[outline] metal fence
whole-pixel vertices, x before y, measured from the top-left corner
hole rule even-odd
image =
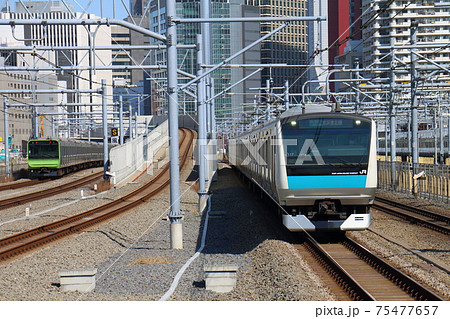
[[[415,164],[414,171],[411,163],[405,162],[394,162],[378,161],[378,188],[390,191],[413,194],[415,194],[419,197],[446,203],[450,203],[450,166],[446,165],[422,164]],[[421,172],[424,174],[419,178],[412,178]]]

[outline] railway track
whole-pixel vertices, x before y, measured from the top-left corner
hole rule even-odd
[[[386,199],[380,197],[376,197],[374,203],[372,207],[383,212],[396,216],[400,217],[409,221],[448,235],[450,234],[450,218],[448,215],[444,215],[425,210],[415,207],[410,206]]]
[[[14,197],[2,200],[0,200],[0,209],[5,209],[33,201],[38,200],[49,197],[72,190],[91,183],[97,180],[103,176],[103,172],[98,172],[80,179],[54,188],[42,190],[35,192]]]
[[[321,275],[326,278],[330,276],[334,279],[334,283],[329,286],[336,292],[336,286],[341,287],[337,292],[337,297],[342,300],[358,300],[369,301],[373,300],[382,301],[404,301],[425,300],[432,301],[443,300],[441,297],[400,271],[391,266],[373,254],[368,250],[349,238],[343,237],[338,241],[333,243],[319,244],[316,240],[308,236],[303,244],[298,244],[294,246],[304,255],[305,247],[317,261],[328,275]]]
[[[5,185],[0,185],[0,191],[10,190],[22,188],[32,186],[38,184],[43,183],[48,181],[48,179],[44,179],[46,180],[30,180],[19,182],[12,183]]]
[[[11,236],[0,240],[0,262],[4,261],[51,242],[95,225],[129,210],[141,204],[160,192],[170,183],[169,165],[168,162],[154,178],[151,182],[119,199],[77,215]],[[182,129],[183,135],[180,144],[180,168],[184,166],[191,148],[194,137],[194,132],[186,129]]]

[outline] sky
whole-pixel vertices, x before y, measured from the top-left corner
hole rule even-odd
[[[74,10],[82,12],[87,6],[91,1],[91,3],[87,10],[88,13],[92,13],[100,17],[103,11],[103,17],[114,18],[114,6],[115,8],[115,19],[123,19],[128,16],[127,12],[123,4],[124,2],[129,8],[129,0],[66,0],[74,5]]]
[[[68,3],[72,4],[75,12],[83,12],[84,9],[87,8],[87,13],[92,13],[100,17],[103,11],[103,17],[114,18],[114,6],[115,8],[115,19],[123,19],[128,16],[127,12],[123,3],[129,6],[129,0],[64,0]],[[20,2],[17,0],[0,0],[0,7],[4,7],[7,1],[9,1],[11,8],[15,9],[15,2]],[[31,0],[21,0],[24,2],[27,2]],[[91,3],[88,7],[88,5],[91,1]],[[103,10],[101,9],[103,6]]]

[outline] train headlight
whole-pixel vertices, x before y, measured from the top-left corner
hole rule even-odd
[[[294,126],[296,126],[297,122],[295,121],[291,121],[291,125]]]
[[[361,121],[359,120],[355,120],[355,124],[358,125],[362,124],[361,123]]]

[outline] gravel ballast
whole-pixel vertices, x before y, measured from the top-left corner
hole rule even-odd
[[[129,212],[95,227],[0,265],[1,300],[158,300],[166,293],[178,271],[199,248],[206,214],[199,214],[197,205],[198,196],[194,188],[194,181],[187,176],[192,172],[188,171],[182,175],[181,203],[184,214],[183,225],[183,250],[170,250],[170,224],[167,219],[169,200],[168,190],[152,200]],[[332,296],[292,247],[280,239],[268,229],[260,215],[265,208],[263,205],[252,203],[255,199],[236,177],[229,167],[225,166],[219,172],[219,180],[212,185],[212,210],[222,212],[209,219],[205,248],[186,270],[170,300],[333,300]],[[234,264],[238,266],[237,285],[232,292],[219,294],[205,289],[204,265]],[[58,274],[59,270],[93,268],[98,268],[96,288],[90,293],[61,292]],[[44,219],[64,217],[72,212],[86,210],[93,207],[93,201],[83,200],[48,215]],[[103,202],[117,198],[125,192],[136,188],[137,184],[130,184],[120,189],[113,189],[100,195],[94,200]],[[9,223],[1,226],[0,231],[3,237],[25,227]],[[59,199],[54,197],[46,200],[47,204],[37,203],[33,205],[37,210]],[[40,224],[40,215],[27,221],[18,222]],[[60,198],[71,197],[66,194]],[[17,213],[24,208],[18,207]],[[150,178],[144,175],[143,179]]]
[[[159,300],[169,289],[177,273],[183,266],[200,248],[207,214],[198,213],[198,196],[195,189],[195,174],[189,169],[182,174],[181,193],[181,207],[184,214],[183,225],[183,250],[170,249],[170,224],[168,220],[169,194],[168,190],[135,209],[116,218],[10,261],[0,264],[0,300]],[[334,300],[334,296],[329,292],[320,279],[292,246],[283,240],[273,228],[268,226],[265,216],[267,207],[240,182],[228,166],[221,163],[217,182],[212,182],[211,213],[208,224],[204,249],[189,266],[181,277],[177,287],[168,300],[186,301],[223,300],[241,301],[246,300],[310,300],[323,301]],[[407,249],[412,247],[448,263],[449,259],[448,240],[433,232],[380,213],[373,212],[371,230],[360,232],[349,232],[349,235],[377,252],[406,272],[426,283],[448,298],[450,283],[448,274],[428,264]],[[32,213],[46,211],[27,220],[23,220],[25,205],[5,210],[0,217],[0,236],[5,237],[17,232],[72,215],[118,198],[148,181],[152,177],[144,174],[138,181],[76,202],[81,192],[77,190],[32,203]],[[63,269],[97,268],[96,288],[90,293],[62,292],[59,283],[58,272]],[[236,289],[228,293],[216,293],[205,289],[204,265],[238,265]],[[84,195],[93,195],[92,191],[87,187]],[[48,210],[62,204],[68,204],[58,209]],[[392,240],[400,240],[404,245],[400,245]],[[8,222],[16,218],[22,218],[17,221]]]

